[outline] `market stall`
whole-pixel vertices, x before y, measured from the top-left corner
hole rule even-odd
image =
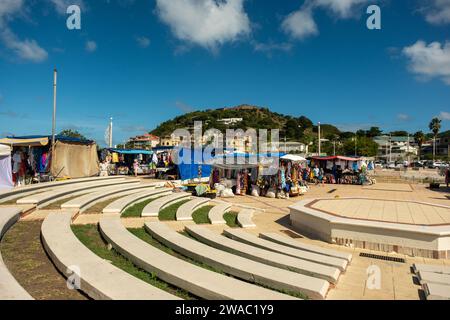
[[[314,171],[314,168],[319,169],[322,182],[330,184],[351,184],[355,185],[372,184],[375,182],[370,176],[370,172],[374,167],[373,163],[363,158],[356,158],[341,156],[331,156],[327,157],[311,157],[310,166],[312,169],[309,176],[310,181],[317,181],[317,175]]]
[[[96,151],[96,145],[93,141],[74,138],[63,136],[56,136],[54,150],[55,154],[52,157],[51,136],[25,136],[23,137],[8,137],[4,139],[0,139],[0,144],[7,145],[12,148],[12,162],[13,180],[15,184],[19,185],[47,181],[60,178],[78,178],[98,175],[98,159]]]
[[[101,158],[108,163],[108,171],[110,175],[127,175],[131,174],[144,175],[154,175],[156,170],[157,161],[154,152],[149,150],[129,149],[123,149],[109,148],[102,151]]]

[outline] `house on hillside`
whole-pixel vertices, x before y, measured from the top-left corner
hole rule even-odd
[[[144,134],[146,135],[135,136],[137,137],[130,138],[129,143],[134,148],[132,149],[150,150],[158,145],[160,141],[160,138],[154,135],[150,134]]]

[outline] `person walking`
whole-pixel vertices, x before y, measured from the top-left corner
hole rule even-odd
[[[138,159],[135,159],[133,164],[133,168],[135,177],[139,177],[138,176],[139,163]]]

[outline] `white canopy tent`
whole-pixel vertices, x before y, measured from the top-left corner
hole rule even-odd
[[[11,159],[11,147],[7,145],[0,144],[0,190],[13,188],[12,174]]]
[[[286,155],[280,158],[283,160],[286,160],[296,162],[303,162],[308,160],[300,156],[296,155],[292,155],[288,154],[289,155]]]

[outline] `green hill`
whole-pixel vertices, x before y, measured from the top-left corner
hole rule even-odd
[[[220,130],[223,132],[227,129],[241,129],[246,130],[250,128],[259,129],[280,129],[280,137],[298,141],[307,140],[311,137],[317,135],[317,128],[310,119],[304,116],[299,117],[295,117],[272,112],[267,108],[262,108],[249,105],[241,105],[236,107],[191,112],[162,123],[155,129],[151,133],[158,136],[166,136],[171,134],[174,130],[182,128],[192,128],[195,121],[202,121],[204,131],[213,128]],[[340,131],[334,126],[326,124],[322,126],[323,136],[340,135]],[[232,118],[242,118],[243,120],[237,123],[229,125],[225,125],[221,120]]]

